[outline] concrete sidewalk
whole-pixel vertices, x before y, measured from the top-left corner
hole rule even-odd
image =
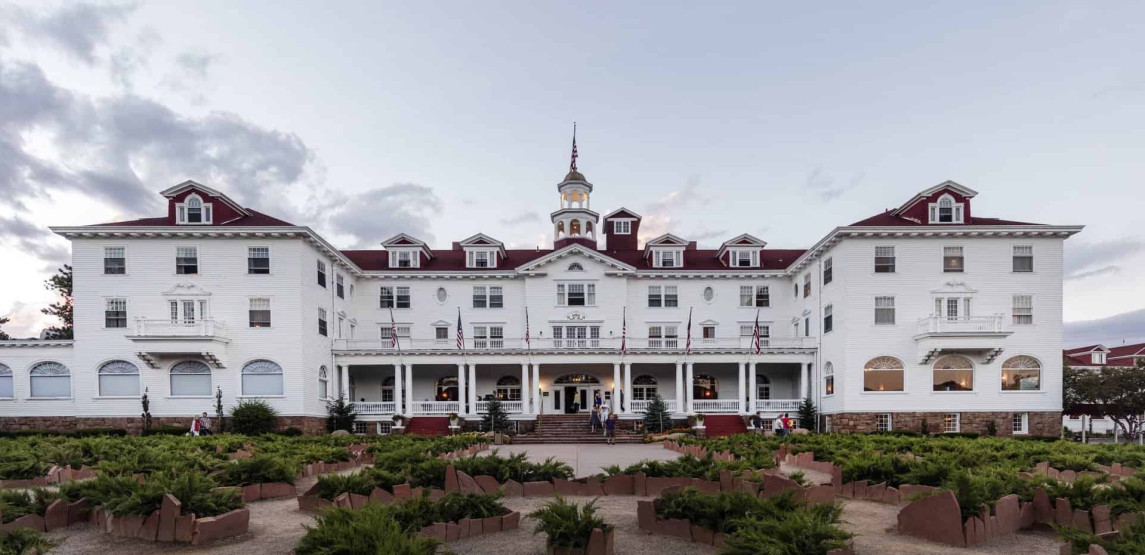
[[[575,477],[585,477],[602,472],[603,468],[614,464],[623,468],[644,460],[672,460],[680,457],[679,453],[667,450],[659,443],[653,444],[627,445],[569,444],[509,445],[490,446],[504,456],[519,453],[526,453],[529,460],[535,462],[541,462],[550,457],[567,464],[573,468]]]

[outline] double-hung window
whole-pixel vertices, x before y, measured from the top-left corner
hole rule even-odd
[[[106,300],[105,315],[105,328],[126,328],[127,324],[127,310],[126,306],[127,302],[125,298],[111,298]]]
[[[739,306],[744,307],[766,307],[770,306],[770,302],[769,287],[760,285],[756,286],[746,285],[740,286]]]
[[[648,293],[648,306],[652,308],[657,308],[662,307],[671,308],[678,307],[678,291],[677,286],[649,286]]]
[[[326,288],[326,265],[324,261],[318,259],[317,264],[317,283],[322,287]]]
[[[503,308],[503,288],[500,286],[473,286],[473,308]]]
[[[1025,245],[1014,245],[1012,253],[1012,271],[1016,273],[1024,273],[1033,272],[1033,246]]]
[[[473,286],[472,304],[473,308],[488,308],[488,299],[487,288],[484,286]]]
[[[824,311],[823,332],[826,333],[831,332],[833,328],[833,305],[828,305],[824,307]]]
[[[248,274],[270,274],[270,258],[269,247],[248,247]]]
[[[655,255],[656,267],[667,268],[673,268],[682,266],[682,253],[675,250],[656,250]]]
[[[267,328],[271,327],[271,310],[269,298],[253,298],[249,300],[249,327],[254,328]]]
[[[811,295],[811,277],[810,273],[804,275],[803,282],[803,297],[805,298]]]
[[[176,260],[176,274],[199,274],[198,264],[197,247],[177,247]]]
[[[714,343],[716,339],[716,326],[712,325],[703,325],[701,328],[703,343]]]
[[[876,246],[875,250],[874,269],[875,273],[895,273],[896,260],[895,257],[895,246]]]
[[[829,284],[833,279],[833,258],[827,258],[823,264],[823,285]]]
[[[336,284],[336,293],[338,297],[344,299],[344,277],[340,274],[336,274],[335,282]]]
[[[396,329],[398,339],[409,339],[411,334],[411,327],[407,325],[382,325],[380,329],[380,333],[379,335],[385,345],[384,346],[388,348],[390,344],[394,343],[393,338],[393,332]],[[448,327],[444,329],[448,332]]]
[[[473,251],[473,268],[489,268],[489,251]]]
[[[379,308],[411,308],[410,288],[407,286],[380,286]]]
[[[489,286],[489,308],[503,308],[504,304],[503,286]]]
[[[126,273],[125,252],[125,247],[104,247],[104,274],[111,275],[121,275]]]
[[[318,333],[323,336],[328,336],[327,323],[327,313],[326,309],[319,307],[318,310]]]
[[[734,267],[754,267],[758,266],[758,251],[752,250],[733,250],[730,255]]]
[[[593,288],[593,296],[595,298],[594,285],[590,284],[580,284],[574,283],[569,285],[567,302],[568,306],[584,306],[588,305],[588,290]]]
[[[395,252],[396,263],[390,267],[407,268],[415,267],[415,262],[417,254],[415,252],[407,250],[403,250]]]
[[[648,327],[648,343],[650,348],[677,348],[678,344],[677,326],[673,325],[653,325]]]
[[[473,336],[474,348],[479,349],[496,349],[503,348],[504,344],[503,326],[492,326],[480,325],[473,328],[474,332]]]
[[[1012,314],[1013,324],[1018,325],[1029,325],[1033,323],[1033,306],[1032,295],[1014,295],[1012,298]]]
[[[619,235],[626,235],[631,234],[631,221],[627,220],[613,220],[613,230],[614,234]]]
[[[943,272],[964,272],[964,264],[963,247],[959,246],[945,246],[943,249]]]
[[[437,326],[434,328],[435,338],[435,344],[442,345],[449,344],[450,335],[448,326]]]
[[[875,325],[895,325],[895,298],[892,296],[875,297]]]

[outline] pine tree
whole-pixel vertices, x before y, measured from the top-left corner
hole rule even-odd
[[[66,264],[53,276],[45,281],[45,287],[49,290],[56,291],[60,297],[60,302],[52,303],[48,308],[40,310],[44,314],[57,317],[62,322],[62,326],[56,326],[46,329],[45,339],[74,339],[73,326],[73,303],[72,294],[73,288],[72,267]]]
[[[671,428],[672,424],[671,414],[666,403],[661,396],[657,393],[653,397],[647,406],[643,416],[644,428],[649,433],[662,433],[666,430]]]
[[[502,432],[510,429],[510,423],[508,414],[505,410],[500,400],[494,398],[488,402],[486,414],[482,418],[482,429],[497,432]]]
[[[11,339],[9,335],[0,328],[0,340],[6,340]],[[9,322],[9,318],[5,317],[0,317],[0,327]]]
[[[352,432],[357,416],[352,402],[347,403],[344,397],[340,394],[334,401],[327,403],[327,411],[328,413],[326,427],[329,432],[340,430]]]
[[[804,429],[811,430],[815,430],[815,424],[818,418],[817,410],[814,403],[810,397],[806,397],[802,402],[798,410],[798,414],[799,426]]]

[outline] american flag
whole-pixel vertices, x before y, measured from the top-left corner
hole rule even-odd
[[[570,166],[570,171],[577,171],[577,166],[576,162],[578,157],[578,154],[576,142],[576,124],[574,121],[574,132],[572,146],[572,150]]]
[[[391,348],[398,348],[398,332],[394,318],[392,308],[390,309],[391,323]]]
[[[692,320],[692,310],[690,307],[689,314],[689,318],[687,324],[686,347],[686,355],[690,354],[692,346],[692,330],[691,326]]]
[[[527,306],[525,309],[526,324],[525,337],[525,341],[527,348],[531,346],[530,339],[530,331],[528,311]]]
[[[458,309],[457,329],[456,340],[456,345],[459,350],[464,350],[464,336],[461,317],[460,309]]]
[[[622,355],[626,354],[626,306],[622,312],[622,333],[620,351]]]
[[[757,314],[755,320],[753,332],[753,340],[752,338],[754,353],[759,355],[761,351],[761,338],[759,322],[759,312],[757,309]]]

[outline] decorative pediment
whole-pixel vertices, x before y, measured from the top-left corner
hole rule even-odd
[[[705,326],[718,326],[719,324],[718,322],[714,320],[709,319],[698,323],[701,327]]]
[[[678,246],[682,247],[688,245],[688,241],[675,235],[670,233],[667,233],[646,242],[646,247],[665,246],[665,247],[672,246]]]
[[[739,248],[742,250],[751,248],[762,249],[766,246],[766,242],[752,235],[746,233],[735,237],[723,243],[716,254],[717,258],[723,257],[729,248]]]
[[[950,191],[968,199],[976,196],[978,192],[951,180],[948,180],[918,193],[904,204],[892,212],[892,215],[900,215],[921,200],[926,199],[945,191]]]
[[[520,266],[515,269],[519,272],[529,272],[536,271],[551,263],[578,255],[608,266],[614,270],[631,272],[636,271],[634,267],[577,243],[572,243],[567,246]]]
[[[503,243],[489,236],[482,233],[478,233],[458,243],[463,249],[467,247],[474,247],[495,248],[503,257],[505,253],[505,249]]]
[[[604,216],[604,220],[617,219],[632,219],[639,220],[643,218],[636,213],[626,208],[621,207]]]
[[[192,180],[188,180],[164,190],[159,193],[166,198],[170,199],[178,196],[189,190],[193,190],[203,196],[209,197],[223,202],[239,213],[246,216],[251,216],[250,212],[221,192]]]
[[[383,247],[398,246],[414,246],[427,247],[426,243],[405,233],[400,233],[381,243]]]
[[[451,323],[446,321],[440,320],[430,323],[431,327],[447,327],[452,325]]]
[[[977,290],[971,287],[964,282],[951,280],[947,282],[940,287],[931,291],[933,294],[968,294],[977,293]]]
[[[197,284],[188,282],[184,282],[182,283],[178,283],[163,293],[166,296],[192,297],[197,296],[209,296],[212,294],[204,290]]]

